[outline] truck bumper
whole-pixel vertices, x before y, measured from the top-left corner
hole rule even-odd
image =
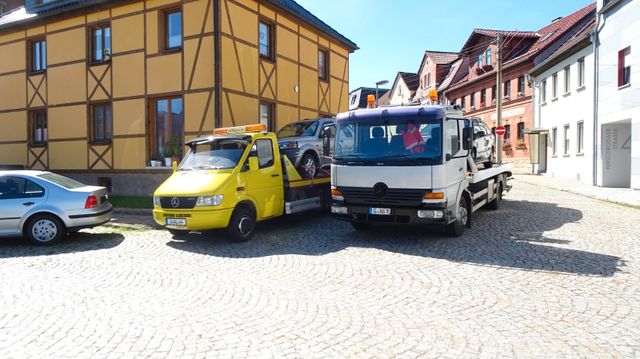
[[[161,226],[171,229],[189,231],[199,231],[226,228],[228,225],[234,208],[214,210],[201,210],[195,211],[181,210],[170,210],[155,208],[153,212],[154,221]],[[185,219],[185,225],[167,225],[167,219]]]
[[[451,215],[445,204],[441,205],[427,205],[417,208],[391,208],[391,215],[373,215],[369,213],[370,207],[358,206],[349,206],[334,203],[332,206],[332,215],[337,219],[354,222],[379,224],[434,225],[441,225],[448,224],[451,220]],[[442,216],[435,216],[434,213],[440,213]]]

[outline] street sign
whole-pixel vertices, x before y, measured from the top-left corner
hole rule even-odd
[[[501,136],[505,136],[503,135],[507,132],[506,131],[505,127],[501,125],[502,126],[497,126],[495,130],[496,135]]]

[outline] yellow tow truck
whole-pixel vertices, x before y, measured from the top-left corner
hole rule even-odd
[[[189,151],[179,166],[174,163],[174,173],[154,192],[154,221],[175,233],[186,231],[200,231],[226,228],[229,237],[236,241],[245,241],[250,239],[254,233],[256,223],[268,219],[319,208],[329,208],[330,202],[330,169],[321,169],[315,178],[302,178],[288,157],[280,153],[276,133],[266,131],[265,125],[249,125],[236,127],[216,129],[212,136],[192,140],[187,143]]]

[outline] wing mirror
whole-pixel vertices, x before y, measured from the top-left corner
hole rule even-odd
[[[250,172],[255,171],[256,171],[259,169],[259,165],[258,158],[255,156],[250,156],[248,159],[248,164],[249,170]]]
[[[486,136],[486,133],[483,131],[480,131],[474,135],[478,138]]]
[[[473,148],[473,139],[474,141],[473,128],[471,127],[466,127],[464,128],[463,129],[463,139],[462,137],[463,142],[462,146],[464,150],[469,150]]]

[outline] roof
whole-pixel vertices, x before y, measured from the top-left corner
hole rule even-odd
[[[291,15],[325,33],[347,46],[351,52],[359,49],[356,44],[324,22],[293,0],[265,0],[280,8]],[[27,13],[38,15],[36,17],[45,16],[49,16],[59,14],[69,10],[87,7],[101,3],[118,2],[120,0],[60,0],[45,2],[40,4],[35,0],[25,0]],[[26,18],[7,20],[4,15],[0,17],[0,28],[5,25],[21,20],[26,20]]]
[[[417,90],[419,86],[420,79],[419,75],[415,73],[403,72],[399,72],[398,74],[400,78],[402,78],[405,83],[409,89],[409,90],[413,92]]]
[[[537,38],[541,35],[533,31],[517,31],[519,30],[512,31],[504,30],[484,29],[480,29],[478,28],[473,30],[471,34],[463,46],[460,52],[463,53],[469,51],[470,45],[478,38],[482,36],[486,36],[490,37],[495,38],[500,34],[507,38]]]
[[[421,73],[422,69],[425,65],[427,58],[431,58],[433,62],[439,65],[447,65],[453,62],[459,58],[460,54],[456,52],[446,52],[440,51],[426,50],[424,54],[419,68],[417,73]]]
[[[337,122],[346,121],[369,120],[375,120],[387,117],[399,118],[404,117],[431,117],[436,118],[444,116],[444,111],[450,108],[447,106],[435,105],[433,106],[404,106],[369,109],[361,109],[339,114],[337,117]]]
[[[387,91],[378,99],[378,107],[384,107],[389,105],[390,104],[390,100],[391,90]]]
[[[535,32],[539,37],[528,49],[522,50],[523,54],[506,54],[505,57],[509,59],[503,63],[503,70],[522,64],[533,59],[559,40],[561,37],[566,36],[569,31],[576,28],[581,29],[585,19],[590,20],[590,17],[595,16],[596,4],[592,3],[560,19],[555,21]],[[495,70],[491,70],[470,81],[465,78],[453,85],[449,90],[456,89],[468,84],[483,80],[488,77],[495,77]],[[495,30],[486,30],[486,34],[490,33]],[[515,32],[518,33],[532,33],[530,32]]]
[[[563,43],[547,58],[542,62],[534,67],[529,73],[534,76],[543,72],[554,65],[591,44],[591,32],[595,27],[596,20],[594,16],[580,28],[576,32],[573,36]]]
[[[20,7],[18,8],[3,14],[0,17],[0,27],[5,24],[11,23],[28,19],[37,16],[34,14],[27,14],[25,7]]]
[[[461,58],[460,58],[452,64],[447,75],[438,88],[437,91],[440,92],[445,89],[453,82],[460,70],[465,59]]]

